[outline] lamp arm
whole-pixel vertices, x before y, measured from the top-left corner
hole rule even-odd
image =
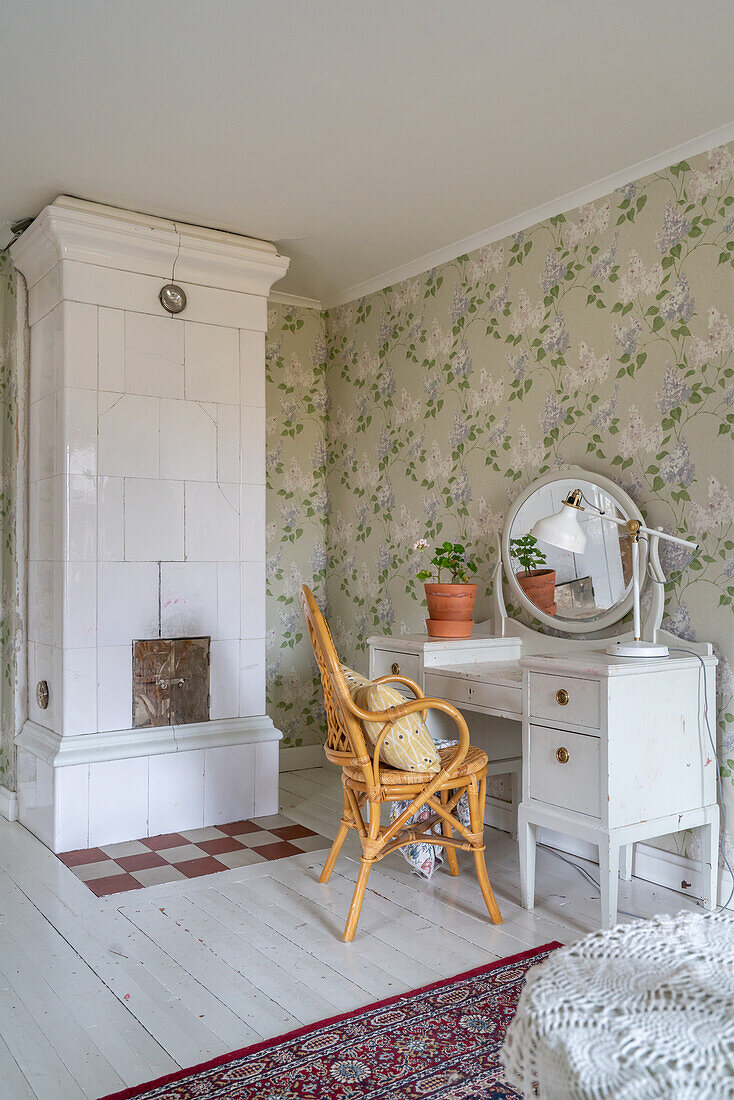
[[[639,557],[639,538],[641,531],[655,539],[661,538],[693,550],[698,550],[698,544],[658,530],[653,530],[641,524],[636,520],[630,520],[626,521],[603,513],[603,518],[609,520],[619,526],[627,529],[631,537],[632,547],[632,578],[633,600],[633,636],[636,641],[641,640],[641,623]]]
[[[641,532],[672,542],[690,549],[698,550],[700,544],[668,534],[659,529],[653,530],[634,520],[623,520],[610,515],[585,497],[580,489],[575,489],[564,502],[575,507],[579,507],[579,500],[583,499],[585,503],[595,510],[601,517],[622,527],[626,527],[633,538]]]
[[[658,529],[651,529],[641,525],[639,529],[647,534],[685,547],[693,550],[698,549],[698,543],[675,536],[669,534]]]
[[[601,513],[602,519],[612,522],[621,527],[627,528],[633,536],[637,533],[641,532],[694,550],[698,548],[698,543],[675,536],[669,534],[658,529],[651,529],[633,520],[629,521],[614,517],[606,513]]]

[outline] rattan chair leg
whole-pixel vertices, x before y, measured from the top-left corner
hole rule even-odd
[[[457,856],[455,849],[448,845],[444,850],[446,854],[448,864],[451,875],[455,877],[459,875],[459,868]],[[445,819],[442,823],[442,832],[444,836],[449,837],[453,836],[453,831],[449,823]],[[448,790],[441,790],[440,795],[441,801],[444,805],[448,802],[449,794]]]
[[[493,923],[502,924],[502,917],[493,892],[487,872],[483,848],[473,851],[477,876],[483,897]],[[484,827],[484,801],[479,798],[480,790],[476,778],[472,775],[468,790],[468,796],[472,831],[481,835]],[[483,782],[482,787],[486,792],[486,787]]]
[[[349,827],[342,822],[330,850],[325,864],[319,879],[319,883],[327,883],[329,880],[343,844],[349,831]]]
[[[370,872],[373,864],[372,860],[366,860],[363,856],[361,863],[359,874],[353,896],[343,937],[343,942],[352,942],[354,938]]]

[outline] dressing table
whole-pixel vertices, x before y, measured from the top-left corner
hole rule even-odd
[[[631,639],[631,633],[610,635],[610,629],[628,613],[633,599],[628,550],[619,529],[591,512],[583,517],[587,546],[582,555],[542,546],[554,571],[557,596],[555,615],[540,610],[525,594],[512,567],[509,541],[529,533],[537,519],[558,507],[570,491],[580,486],[585,498],[621,519],[643,519],[632,499],[611,480],[576,468],[541,477],[521,493],[508,513],[502,535],[500,560],[494,574],[493,619],[475,625],[470,639],[452,641],[417,635],[369,637],[370,678],[398,673],[416,681],[426,694],[443,698],[462,709],[470,728],[472,741],[489,754],[491,775],[509,775],[511,801],[487,797],[487,823],[519,835],[522,905],[534,906],[535,850],[538,828],[554,845],[589,856],[588,844],[599,851],[602,927],[616,924],[618,877],[631,878],[633,843],[685,829],[700,829],[704,907],[716,908],[720,814],[716,798],[716,763],[704,718],[706,706],[714,729],[716,659],[709,644],[682,641],[662,629],[663,577],[655,534],[641,550],[654,580],[642,629],[645,640],[667,644],[672,652],[667,658],[633,659],[606,654],[609,639]],[[502,581],[507,581],[514,602],[532,615],[538,625],[532,628],[508,616]],[[450,735],[434,722],[434,737]]]

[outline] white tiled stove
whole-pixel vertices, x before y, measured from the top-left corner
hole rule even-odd
[[[277,811],[277,731],[265,713],[265,415],[264,348],[268,293],[289,263],[268,244],[64,198],[47,207],[13,249],[13,260],[28,282],[31,361],[29,536],[29,718],[18,738],[20,820],[55,851],[121,841],[167,830],[190,829]],[[193,726],[132,730],[132,639],[211,634],[211,721]],[[175,278],[189,297],[185,312],[173,318],[160,305],[157,292],[171,277],[175,259]],[[46,710],[36,704],[35,686],[46,679],[51,697]]]

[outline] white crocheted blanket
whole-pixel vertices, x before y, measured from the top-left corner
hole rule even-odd
[[[524,1096],[552,1100],[730,1100],[734,1097],[734,913],[686,913],[618,926],[611,931],[594,933],[573,946],[553,952],[544,963],[530,971],[514,1019],[508,1029],[501,1057],[509,1080]]]

